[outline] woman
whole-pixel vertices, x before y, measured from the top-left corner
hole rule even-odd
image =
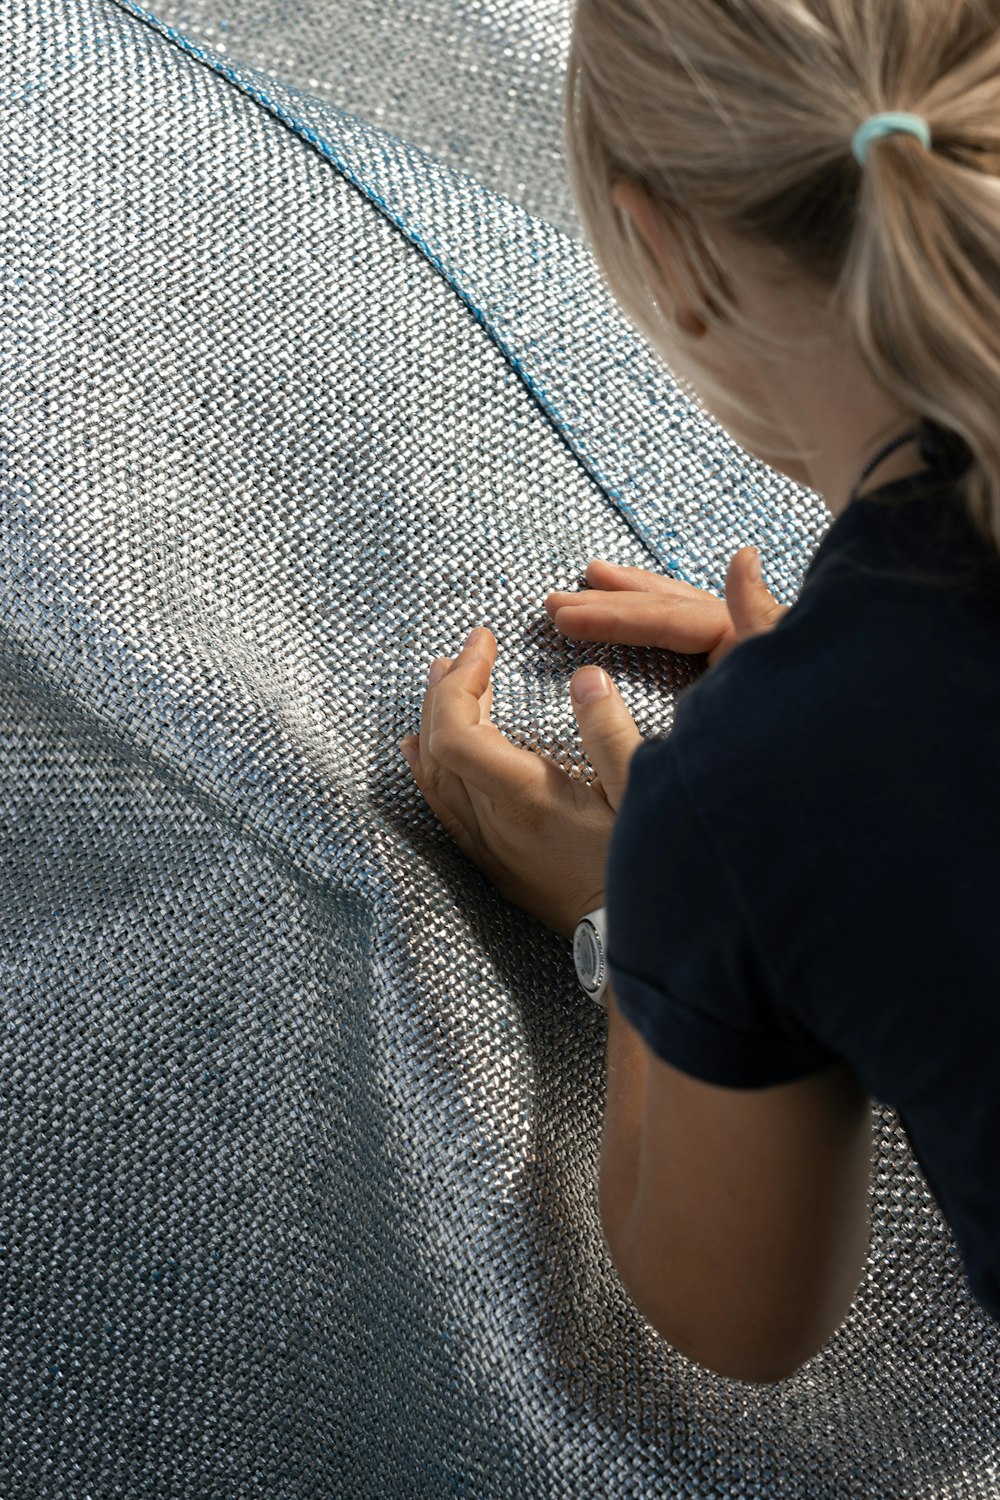
[[[954,1230],[975,1298],[1000,1321],[1000,1094],[992,1078],[1000,1028],[997,943],[1000,728],[1000,350],[999,10],[952,0],[579,0],[567,75],[567,127],[575,196],[599,264],[626,312],[731,434],[757,457],[823,495],[833,517],[792,608],[782,610],[754,575],[755,551],[741,548],[729,566],[726,603],[676,582],[594,561],[584,593],[550,595],[546,606],[565,635],[708,653],[708,672],[682,695],[669,736],[643,744],[622,699],[601,670],[585,666],[571,681],[583,743],[600,779],[591,789],[505,739],[490,721],[494,637],[475,631],[456,658],[435,662],[417,737],[404,742],[420,789],[450,834],[508,898],[567,937],[607,925],[608,1082],[599,1188],[603,1232],[624,1284],[640,1310],[683,1353],[717,1372],[763,1383],[789,1377],[831,1337],[849,1311],[866,1258],[872,1098],[894,1105],[942,1211]]]

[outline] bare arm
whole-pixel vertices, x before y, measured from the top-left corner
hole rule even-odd
[[[621,1280],[641,1313],[671,1344],[693,1360],[723,1374],[763,1384],[787,1378],[831,1337],[848,1313],[862,1273],[868,1244],[872,1104],[850,1071],[839,1065],[792,1083],[761,1089],[726,1089],[691,1078],[655,1056],[611,1000],[609,1004],[608,1087],[601,1161],[602,1226]]]
[[[855,1294],[867,1251],[871,1103],[847,1067],[832,1067],[794,1083],[762,1089],[724,1089],[692,1078],[658,1058],[622,1014],[608,990],[607,1095],[601,1149],[599,1200],[603,1232],[623,1283],[639,1310],[667,1340],[694,1360],[721,1373],[760,1383],[785,1378],[822,1346],[844,1319]],[[574,639],[606,641],[706,654],[711,668],[742,640],[772,629],[786,612],[753,573],[754,549],[746,546],[733,555],[727,572],[726,599],[665,576],[596,559],[585,570],[589,587],[577,593],[553,592],[545,605],[560,632]]]

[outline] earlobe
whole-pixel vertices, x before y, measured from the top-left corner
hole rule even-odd
[[[685,307],[676,307],[674,311],[675,320],[679,328],[691,338],[701,338],[707,331],[708,325],[700,315],[692,310]]]

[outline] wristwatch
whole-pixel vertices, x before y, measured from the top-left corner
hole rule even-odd
[[[603,1009],[608,1009],[605,994],[608,982],[608,971],[606,957],[606,947],[607,935],[605,907],[601,907],[584,916],[576,926],[573,943],[573,953],[577,976],[582,989]]]

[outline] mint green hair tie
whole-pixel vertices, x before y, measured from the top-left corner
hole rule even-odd
[[[894,133],[908,133],[918,138],[926,149],[931,148],[931,133],[927,122],[918,115],[896,112],[874,114],[859,126],[852,139],[852,150],[859,164],[864,168],[870,141]]]

